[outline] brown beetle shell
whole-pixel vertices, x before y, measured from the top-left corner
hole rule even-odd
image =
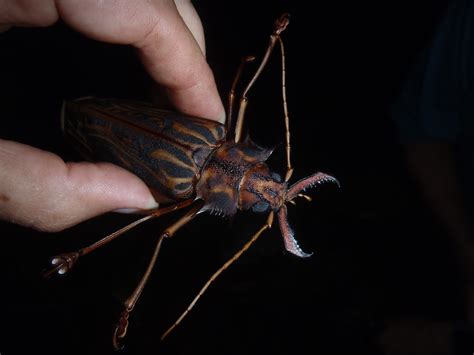
[[[225,125],[206,119],[193,117],[158,109],[151,104],[140,102],[129,102],[110,99],[84,98],[64,103],[62,118],[62,128],[67,138],[73,141],[82,154],[89,159],[112,162],[134,173],[146,182],[158,202],[165,203],[190,198],[194,195],[196,183],[200,180],[201,171],[211,153],[225,140]]]
[[[217,214],[229,216],[234,215],[241,206],[240,190],[241,184],[245,175],[251,167],[263,162],[271,155],[272,150],[262,148],[253,143],[249,138],[244,143],[225,142],[211,154],[202,172],[202,175],[196,186],[196,191],[197,197],[202,198],[206,203],[204,210],[208,210]],[[245,208],[250,207],[254,202]]]

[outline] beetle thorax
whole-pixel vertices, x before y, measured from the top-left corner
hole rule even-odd
[[[229,216],[234,215],[238,209],[247,209],[251,208],[255,211],[264,211],[269,207],[275,210],[279,208],[283,202],[286,195],[286,183],[281,183],[276,175],[271,174],[265,162],[273,150],[261,148],[248,139],[242,143],[226,142],[212,152],[202,170],[196,186],[196,196],[206,201],[203,210],[208,210],[212,213]]]

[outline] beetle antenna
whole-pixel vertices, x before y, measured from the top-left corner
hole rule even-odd
[[[161,337],[161,340],[164,340],[176,327],[186,316],[192,309],[199,299],[205,292],[214,280],[226,269],[242,255],[258,238],[265,230],[271,228],[273,222],[274,214],[272,210],[269,215],[266,222],[251,238],[239,251],[235,254],[220,268],[211,276],[201,289],[197,295],[189,305],[187,308],[175,322],[174,324],[165,331]]]
[[[290,134],[289,117],[287,101],[286,90],[286,74],[285,55],[285,51],[283,41],[280,36],[278,38],[281,50],[282,79],[282,97],[284,114],[285,128],[286,148],[287,170],[285,177],[285,182],[289,181],[292,175],[294,169],[291,164],[291,153]]]

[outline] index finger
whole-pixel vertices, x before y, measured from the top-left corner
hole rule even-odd
[[[91,38],[112,43],[128,44],[137,48],[147,70],[154,80],[166,88],[172,102],[178,110],[184,113],[223,122],[225,117],[224,109],[218,93],[212,72],[199,45],[198,40],[204,49],[204,38],[201,24],[198,16],[189,0],[138,0],[131,2],[127,0],[62,0],[56,2],[60,17],[69,25]]]
[[[204,38],[200,21],[190,1],[178,2],[178,8],[171,1],[169,14],[160,17],[150,33],[142,40],[134,44],[138,49],[143,62],[150,75],[159,83],[165,87],[170,98],[176,108],[184,113],[215,120],[223,123],[225,119],[225,113],[215,82],[213,74],[205,58],[204,51]]]

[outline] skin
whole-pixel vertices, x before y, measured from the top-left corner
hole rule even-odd
[[[189,0],[56,0],[0,0],[0,30],[5,30],[12,26],[38,27],[51,25],[60,19],[77,31],[95,40],[134,46],[145,67],[153,79],[165,88],[170,99],[178,111],[224,122],[225,112],[217,90],[212,72],[205,59],[205,49],[203,29],[197,13]],[[59,231],[92,217],[114,210],[130,211],[156,208],[157,204],[143,182],[136,176],[114,165],[105,163],[67,163],[54,154],[8,140],[0,140],[0,218],[15,223],[44,231]]]

